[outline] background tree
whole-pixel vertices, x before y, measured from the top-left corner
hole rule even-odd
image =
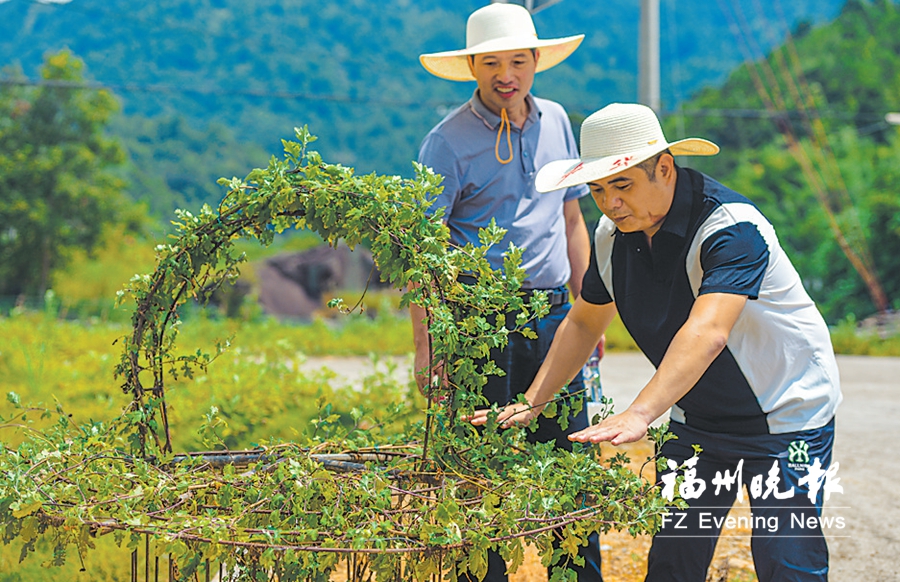
[[[737,7],[732,15],[735,44],[743,46],[746,60],[720,89],[706,89],[684,107],[689,134],[706,136],[723,147],[720,156],[690,163],[755,200],[780,231],[786,247],[812,295],[831,324],[851,316],[860,318],[900,308],[900,271],[896,270],[900,238],[896,217],[896,160],[900,158],[898,131],[883,120],[886,112],[896,110],[900,95],[900,39],[895,32],[900,23],[900,8],[894,0],[849,0],[834,23],[814,29],[801,25],[783,44],[763,57]],[[681,138],[676,118],[669,118],[666,132]]]
[[[133,209],[125,209],[123,191],[126,184],[111,171],[125,159],[117,142],[105,136],[103,131],[112,114],[117,110],[117,103],[108,91],[79,89],[71,86],[82,82],[83,63],[68,52],[64,51],[48,57],[42,70],[43,85],[28,88],[4,85],[0,91],[0,180],[0,295],[42,294],[47,290],[52,272],[63,266],[73,249],[91,250],[98,242],[105,226],[121,220],[136,221]]]
[[[164,115],[153,118],[120,115],[111,121],[109,131],[121,144],[128,158],[128,163],[121,167],[120,176],[128,182],[128,192],[132,200],[146,203],[150,214],[162,223],[167,222],[174,209],[199,207],[204,203],[215,203],[224,195],[225,189],[216,183],[220,177],[244,176],[252,165],[264,165],[270,155],[256,144],[239,141],[233,130],[220,122],[197,124],[180,115]]]

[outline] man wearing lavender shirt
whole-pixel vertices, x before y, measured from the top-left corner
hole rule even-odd
[[[562,105],[530,95],[535,73],[558,64],[576,49],[584,35],[557,39],[538,39],[529,12],[519,5],[498,3],[476,10],[467,21],[467,49],[420,56],[424,68],[439,77],[457,81],[476,80],[477,86],[471,99],[443,119],[424,139],[417,159],[443,177],[443,188],[431,208],[442,208],[453,245],[479,244],[478,231],[494,221],[507,231],[504,240],[490,248],[487,258],[494,269],[502,269],[503,255],[511,242],[523,250],[522,267],[527,273],[522,290],[547,292],[551,307],[550,314],[531,323],[536,340],[512,333],[504,350],[492,350],[490,356],[506,375],[489,375],[483,393],[489,402],[504,406],[529,387],[548,350],[557,327],[570,308],[569,293],[577,298],[590,255],[590,242],[578,200],[589,192],[585,185],[541,195],[534,189],[537,170],[551,161],[577,156],[577,148],[569,120]],[[428,369],[429,341],[423,308],[410,307],[416,350],[416,370]],[[599,542],[596,533],[579,553],[585,560],[585,567],[573,567],[581,581],[601,581]],[[540,418],[538,430],[527,437],[534,442],[553,442],[569,451],[572,447],[556,419]],[[499,555],[490,551],[487,580],[506,580],[505,566]],[[589,426],[585,406],[570,418],[570,428]],[[582,399],[583,382],[580,374],[569,384],[569,392]],[[418,374],[417,381],[423,393],[429,379]]]

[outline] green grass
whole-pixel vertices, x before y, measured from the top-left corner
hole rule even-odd
[[[831,330],[831,339],[836,353],[847,355],[880,356],[900,357],[900,334],[888,335],[884,337],[873,331],[859,331],[855,320],[851,318],[843,321]]]
[[[171,379],[167,385],[170,416],[177,443],[186,449],[199,445],[187,427],[197,427],[213,405],[228,423],[228,447],[250,446],[271,436],[292,439],[301,425],[316,414],[315,401],[320,396],[339,401],[346,406],[361,404],[363,394],[355,390],[349,397],[331,372],[301,373],[297,367],[310,355],[357,355],[377,357],[407,354],[412,343],[409,318],[347,316],[341,323],[319,320],[307,325],[282,324],[272,320],[248,323],[195,315],[184,325],[178,339],[179,350],[192,353],[198,349],[213,352],[215,344],[231,339],[231,347],[201,374],[192,379]],[[116,342],[131,330],[121,323],[61,321],[42,313],[30,313],[0,318],[0,375],[3,379],[3,393],[16,392],[22,402],[54,408],[58,401],[77,423],[108,420],[117,416],[130,398],[122,393],[112,371],[120,358],[120,343]],[[406,398],[409,386],[387,386],[395,381],[382,374],[380,392]],[[8,417],[12,409],[6,402],[0,404],[0,415]],[[0,441],[8,441],[8,436],[0,433]]]
[[[357,314],[317,319],[309,324],[289,324],[266,318],[244,321],[205,316],[201,311],[187,315],[178,339],[178,348],[184,352],[213,351],[217,342],[231,341],[231,347],[203,373],[192,379],[172,379],[166,386],[175,441],[183,450],[200,446],[195,430],[212,407],[216,407],[228,425],[225,436],[229,448],[248,446],[272,436],[292,440],[316,412],[314,404],[319,395],[346,406],[364,405],[360,392],[339,385],[333,373],[300,373],[299,366],[307,357],[328,355],[373,357],[408,356],[412,353],[411,325],[407,315],[383,308],[375,318]],[[3,393],[16,392],[22,402],[54,408],[57,402],[79,423],[114,419],[130,400],[112,374],[120,356],[121,343],[116,342],[131,330],[127,325],[113,321],[74,321],[57,319],[52,311],[26,312],[0,318],[0,375]],[[846,321],[832,330],[833,345],[839,354],[879,356],[900,356],[900,336],[883,339],[876,335],[858,333],[853,321]],[[611,352],[636,350],[635,344],[617,318],[607,332],[607,349]],[[378,379],[380,391],[405,399],[416,390],[409,384],[399,386],[387,375]],[[0,402],[0,415],[8,417],[12,409],[7,402]],[[10,429],[0,430],[0,441],[11,442]]]
[[[321,407],[333,405],[324,416],[335,414],[339,425],[373,433],[377,442],[385,442],[412,423],[422,422],[425,403],[411,379],[397,383],[390,359],[374,366],[382,355],[407,353],[411,342],[409,318],[348,316],[339,323],[321,320],[308,325],[287,325],[268,320],[246,323],[193,315],[185,326],[178,343],[181,350],[211,349],[215,342],[235,336],[231,348],[193,379],[170,379],[167,384],[167,402],[174,449],[181,452],[226,447],[235,450],[274,440],[303,442],[317,430],[312,421],[319,416]],[[57,403],[78,425],[109,421],[117,417],[130,400],[112,374],[121,352],[116,341],[131,330],[116,322],[83,322],[60,320],[45,312],[18,313],[0,319],[0,375],[4,397],[0,398],[0,445],[13,450],[24,438],[23,430],[7,423],[16,410],[4,395],[15,391],[23,404],[55,410]],[[130,550],[106,536],[93,541],[98,547],[84,556],[85,568],[74,550],[69,552],[62,567],[50,567],[49,544],[42,542],[35,553],[20,564],[21,542],[0,547],[0,582],[118,580],[130,580]],[[328,353],[370,355],[374,371],[349,388],[329,370],[302,372],[298,366],[308,356]],[[199,430],[215,408],[215,439]],[[52,420],[41,420],[39,410],[26,417],[32,428],[39,428]]]

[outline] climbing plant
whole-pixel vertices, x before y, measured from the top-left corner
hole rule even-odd
[[[110,534],[128,548],[152,538],[154,553],[170,555],[180,579],[191,579],[206,560],[222,562],[232,580],[328,580],[339,567],[350,580],[452,580],[484,577],[489,549],[497,550],[515,569],[523,563],[525,542],[535,544],[545,565],[554,567],[552,580],[575,580],[568,566],[579,560],[576,551],[590,533],[617,528],[636,534],[655,532],[667,505],[653,481],[631,471],[623,454],[601,463],[595,449],[576,447],[570,452],[526,441],[527,428],[500,430],[493,419],[480,431],[460,418],[487,403],[480,393],[486,375],[500,372],[487,356],[491,348],[504,346],[510,333],[531,334],[528,322],[549,312],[545,296],[521,294],[520,250],[510,245],[502,270],[493,270],[484,257],[488,247],[501,241],[504,231],[493,224],[480,232],[480,245],[452,246],[440,210],[428,212],[429,201],[440,187],[440,177],[417,165],[415,179],[355,174],[352,168],[327,163],[308,146],[316,139],[304,128],[296,131],[297,141],[284,141],[284,156],[240,179],[222,180],[228,191],[218,207],[178,213],[173,239],[158,246],[156,271],[132,278],[119,300],[134,302],[131,333],[119,339],[122,351],[115,373],[128,400],[122,415],[107,423],[72,424],[63,410],[38,412],[58,419],[50,428],[30,431],[16,449],[0,447],[0,520],[3,541],[22,539],[24,559],[42,536],[52,541],[58,564],[73,547],[80,557],[91,549],[96,535]],[[277,233],[293,228],[313,229],[329,244],[369,245],[384,280],[407,290],[402,301],[423,307],[433,339],[428,406],[422,421],[399,435],[340,422],[330,403],[320,402],[314,433],[303,443],[271,441],[248,453],[174,454],[166,405],[166,382],[203,372],[229,344],[189,351],[175,349],[184,304],[203,301],[216,289],[237,277],[242,260],[233,243],[243,237],[269,244]],[[543,411],[565,423],[571,404],[568,396],[555,399]],[[22,425],[34,411],[10,394],[19,416],[0,420],[0,426]],[[214,443],[218,418],[213,410],[200,428]],[[650,436],[660,442],[669,436],[658,429]],[[460,273],[472,275],[472,283],[460,284]],[[334,309],[353,310],[336,299]]]

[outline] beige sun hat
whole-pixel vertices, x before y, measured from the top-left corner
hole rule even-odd
[[[536,178],[536,189],[542,193],[599,180],[632,167],[667,149],[674,155],[695,156],[711,156],[719,153],[719,147],[712,142],[701,138],[687,138],[671,143],[667,142],[657,117],[653,110],[645,105],[613,103],[594,113],[584,120],[581,127],[581,159],[555,161],[542,166]]]
[[[469,69],[467,60],[470,55],[521,49],[540,49],[540,56],[535,72],[544,71],[560,63],[576,49],[583,39],[583,35],[552,39],[538,39],[531,15],[525,7],[515,4],[494,3],[477,10],[468,17],[466,33],[466,48],[461,50],[433,53],[420,55],[420,61],[426,70],[439,77],[457,81],[470,81],[474,79]]]

